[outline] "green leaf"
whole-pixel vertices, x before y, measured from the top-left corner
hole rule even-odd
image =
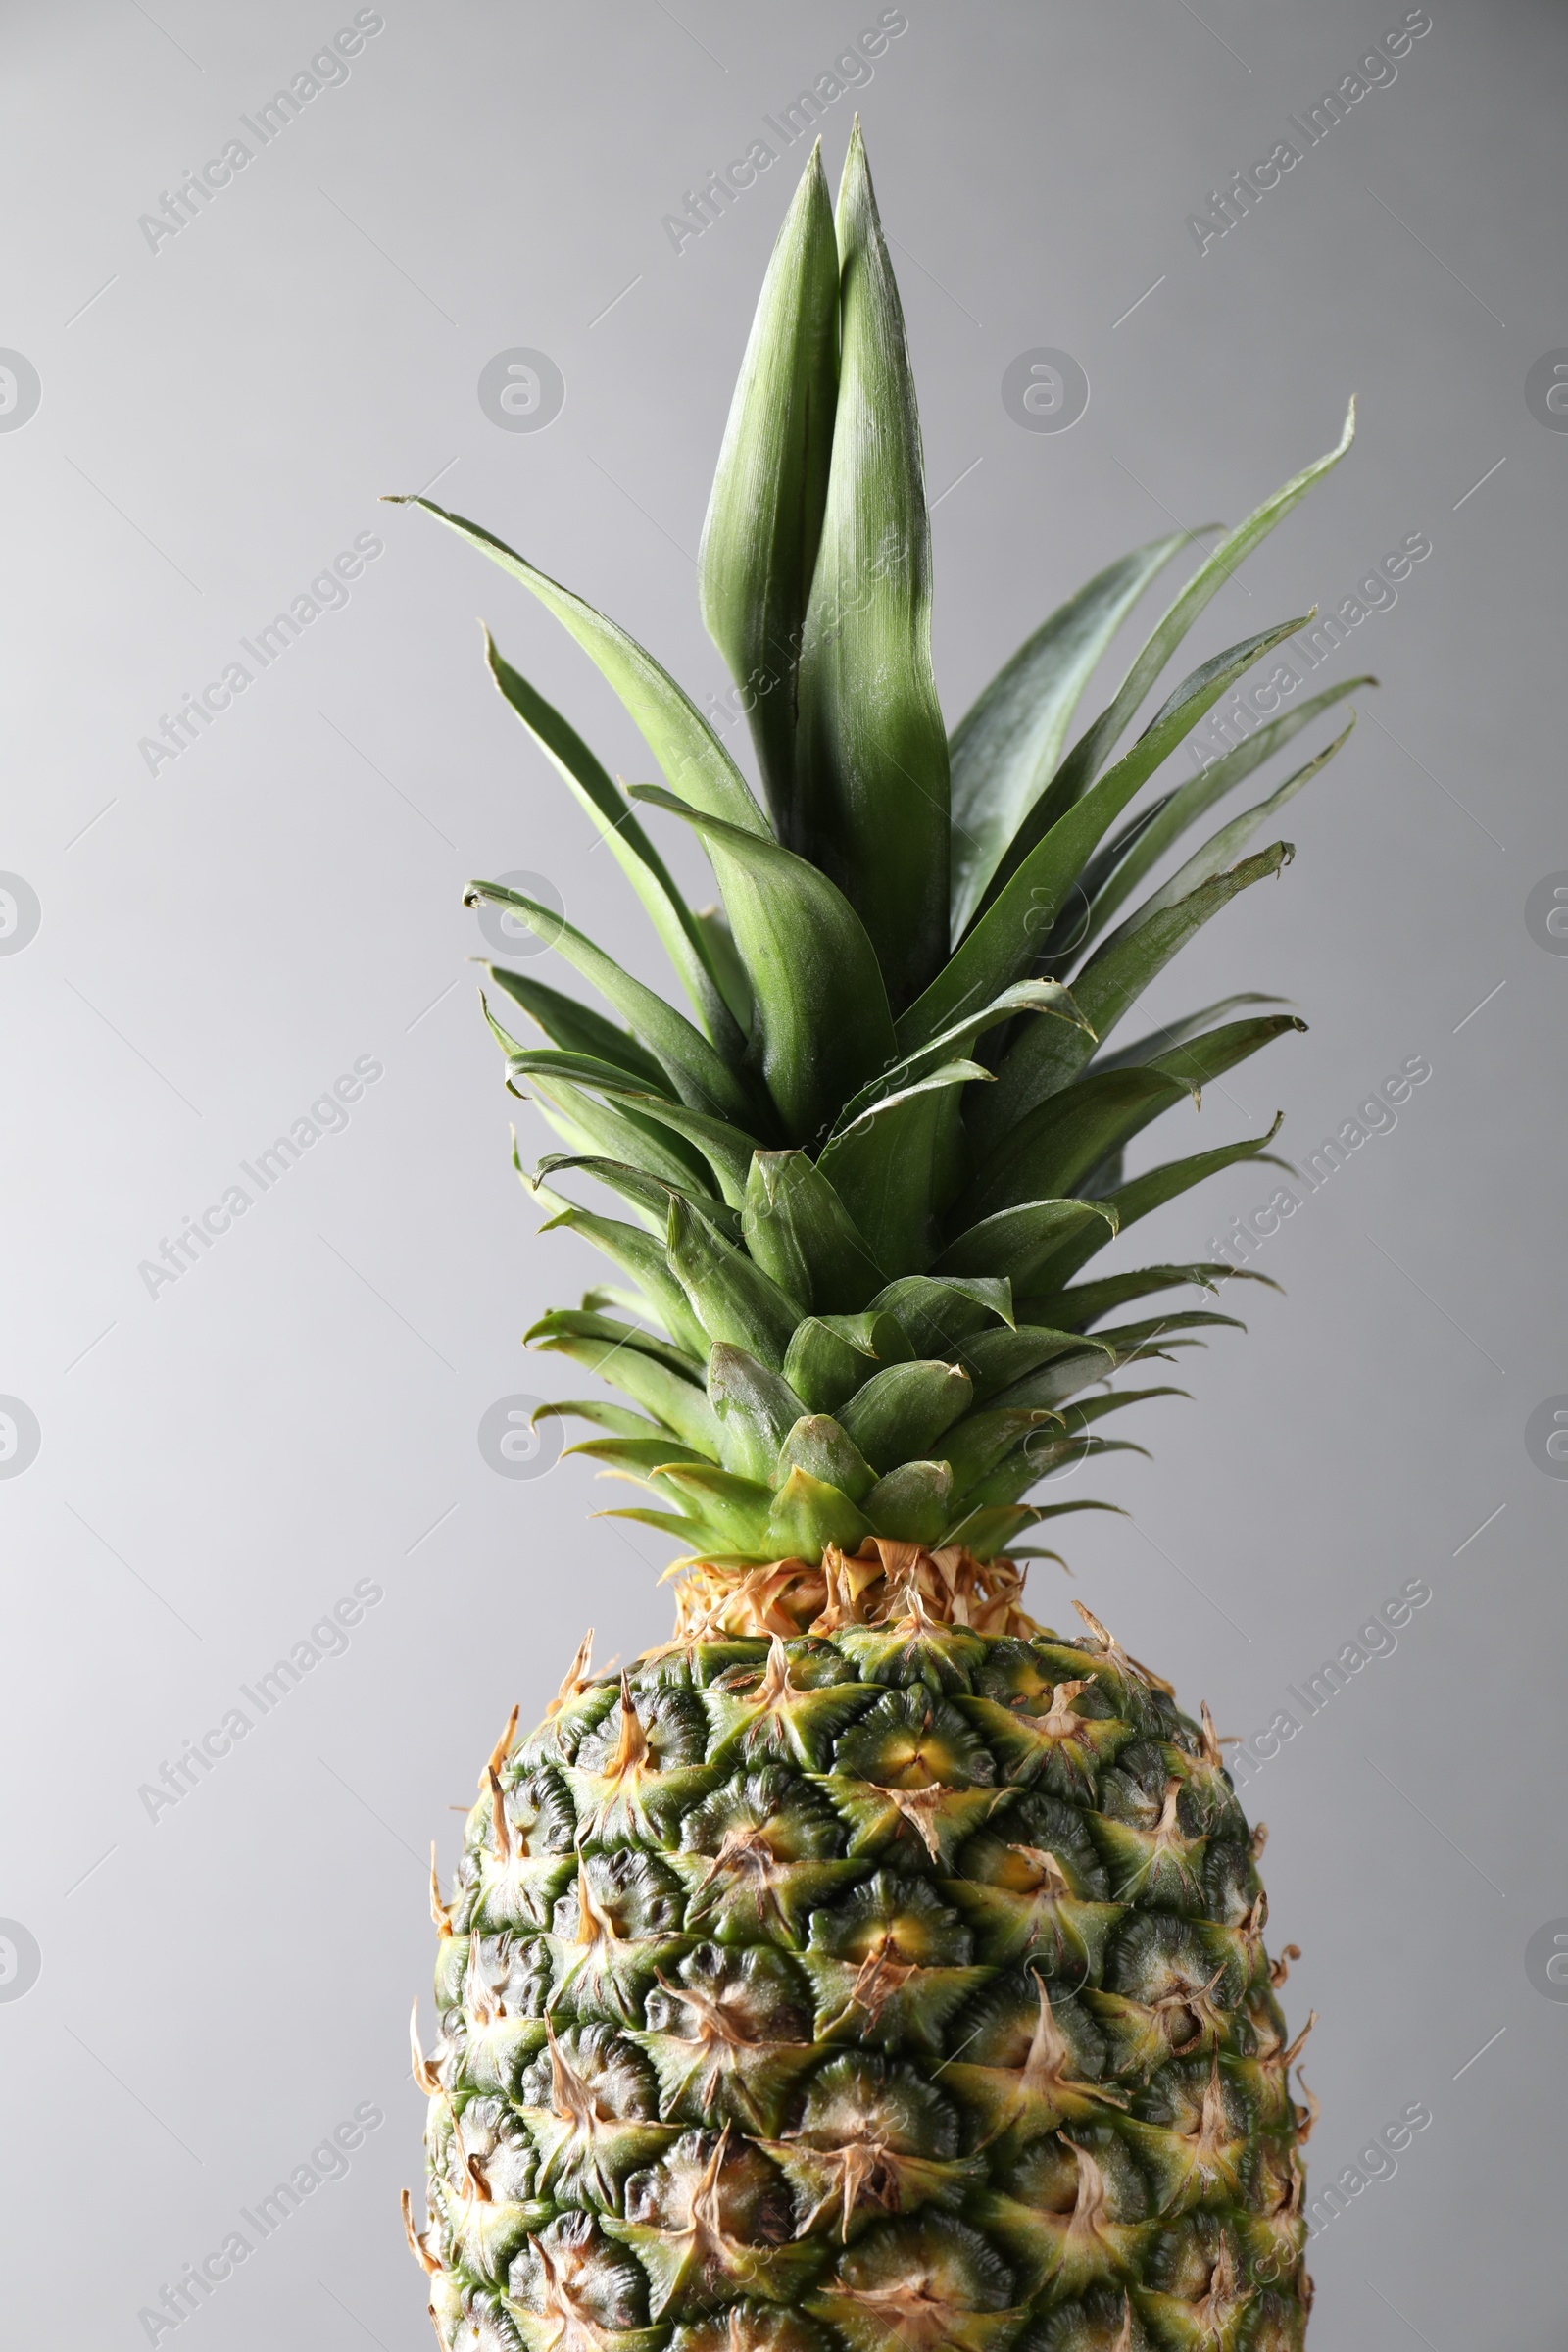
[[[862,1505],[877,1533],[892,1540],[933,1546],[939,1544],[953,1516],[956,1478],[947,1460],[912,1460],[902,1463],[877,1482]]]
[[[484,903],[504,907],[520,918],[590,982],[622,1016],[674,1091],[692,1106],[751,1122],[758,1108],[750,1093],[709,1040],[666,1002],[626,972],[582,933],[541,904],[501,884],[473,881],[464,895],[466,906]]]
[[[692,1381],[642,1347],[632,1346],[624,1339],[572,1330],[562,1323],[529,1344],[562,1354],[599,1374],[651,1412],[688,1446],[712,1459],[721,1455],[720,1429],[707,1396]]]
[[[541,1160],[533,1178],[524,1175],[517,1160],[514,1141],[514,1161],[524,1184],[532,1190],[552,1174],[577,1168],[618,1194],[636,1207],[651,1231],[662,1239],[667,1229],[668,1205],[672,1191],[677,1191],[732,1243],[741,1237],[741,1221],[737,1213],[713,1194],[706,1193],[688,1183],[674,1187],[627,1163],[581,1154],[552,1154]]]
[[[995,1086],[973,1106],[971,1129],[977,1154],[989,1152],[1037,1104],[1068,1085],[1090,1058],[1096,1038],[1103,1042],[1141,993],[1198,930],[1245,888],[1279,871],[1289,856],[1285,844],[1278,844],[1225,872],[1193,877],[1194,887],[1144,917],[1142,910],[1101,947],[1074,979],[1074,996],[1091,1026],[1090,1037],[1059,1024],[1034,1023],[1025,1028],[997,1070]]]
[[[991,1560],[1004,1550],[1011,1548],[1011,1538],[1049,1514],[1029,1506],[1011,1505],[994,1508],[973,1507],[971,1502],[942,1535],[942,1544],[961,1544],[983,1562]],[[1037,1549],[1027,1556],[1057,1560],[1058,1554]]]
[[[543,1419],[573,1416],[626,1438],[657,1438],[662,1442],[671,1442],[654,1421],[603,1399],[575,1400],[550,1400],[536,1408],[530,1419],[535,1423]]]
[[[583,1441],[564,1449],[566,1455],[588,1457],[646,1482],[647,1474],[668,1463],[680,1462],[701,1463],[706,1456],[670,1438],[657,1436],[613,1437]]]
[[[754,695],[749,720],[776,832],[793,847],[796,673],[827,492],[837,386],[839,266],[831,204],[817,147],[812,154],[774,246],[730,411],[698,558],[703,618],[738,686]]]
[[[879,1368],[913,1357],[910,1346],[895,1318],[868,1313],[855,1316],[809,1317],[798,1327],[785,1359],[785,1377],[813,1413],[835,1413]]]
[[[989,1084],[992,1074],[976,1061],[952,1061],[898,1093],[883,1098],[830,1139],[817,1163],[842,1200],[882,1266],[925,1266],[934,1245],[933,1224],[944,1168],[944,1112],[954,1099],[950,1091],[976,1081]]]
[[[718,1455],[726,1469],[770,1484],[784,1443],[807,1409],[789,1383],[738,1347],[720,1343],[711,1348],[708,1369],[708,1396],[711,1408],[715,1442],[709,1450]]]
[[[963,1056],[983,1033],[1020,1014],[1042,1014],[1067,1023],[1087,1037],[1091,1051],[1096,1040],[1069,991],[1057,981],[1027,980],[1016,983],[976,1012],[970,1012],[914,1052],[896,1060],[844,1104],[835,1120],[829,1145],[870,1111],[902,1095],[917,1083],[941,1077],[943,1065],[955,1055]]]
[[[1303,1032],[1307,1024],[1288,1013],[1229,1024],[1192,1041],[1144,1067],[1091,1074],[1030,1112],[997,1152],[991,1164],[1002,1186],[1024,1182],[1030,1190],[1059,1183],[1066,1169],[1076,1170],[1060,1185],[1063,1190],[1093,1181],[1097,1193],[1110,1189],[1101,1176],[1107,1162],[1116,1163],[1127,1142],[1186,1093],[1200,1110],[1201,1089],[1283,1034]],[[1083,1165],[1087,1152],[1099,1154]]]
[[[879,1473],[886,1473],[904,1460],[929,1457],[936,1440],[969,1407],[973,1389],[967,1375],[956,1365],[931,1361],[897,1363],[876,1374],[838,1409],[837,1418],[858,1448]]]
[[[541,1091],[567,1085],[578,1098],[586,1087],[624,1103],[642,1118],[667,1128],[694,1145],[708,1162],[727,1202],[738,1209],[743,1204],[746,1178],[758,1141],[724,1120],[640,1088],[611,1065],[594,1062],[585,1057],[523,1050],[509,1055],[509,1076],[524,1075],[542,1084]]]
[[[1137,936],[1154,919],[1197,895],[1202,887],[1218,878],[1253,834],[1327,764],[1348,739],[1356,723],[1352,712],[1349,723],[1333,742],[1285,780],[1271,795],[1227,822],[1164,884],[1130,914],[1111,939]],[[1237,872],[1250,866],[1255,860],[1246,860]],[[1295,853],[1287,849],[1285,862]]]
[[[753,1257],[806,1312],[851,1313],[864,1306],[883,1279],[881,1270],[831,1183],[803,1152],[758,1152],[748,1177],[743,1217],[746,1242]]]
[[[1059,1248],[1066,1237],[1095,1220],[1102,1228],[1101,1241],[1108,1240],[1116,1229],[1114,1214],[1103,1202],[1069,1200],[1033,1200],[992,1215],[958,1233],[936,1259],[932,1271],[935,1276],[990,1272],[1006,1274],[1016,1291]]]
[[[876,1483],[876,1475],[835,1418],[822,1413],[802,1418],[791,1431],[779,1454],[777,1477],[781,1484],[797,1466],[818,1480],[837,1488],[859,1505]]]
[[[839,385],[827,499],[800,662],[795,845],[837,883],[866,927],[895,1008],[911,1001],[940,968],[948,943],[949,775],[947,743],[930,660],[931,557],[919,427],[902,313],[857,122],[851,140],[835,218],[841,272],[842,331]]]
[[[752,984],[763,1076],[791,1141],[811,1144],[827,1126],[841,1103],[895,1054],[896,1047],[885,988],[870,940],[851,906],[825,874],[775,843],[719,821],[656,787],[636,786],[632,797],[662,808],[694,825],[713,858],[732,930]]]
[[[1010,1407],[970,1413],[949,1436],[945,1451],[952,1467],[955,1489],[961,1494],[999,1466],[1014,1449],[1040,1429],[1062,1426],[1058,1416],[1041,1407]]]
[[[1277,1291],[1281,1287],[1265,1275],[1218,1261],[1145,1267],[1028,1299],[1029,1318],[1057,1324],[1077,1333],[1086,1330],[1106,1312],[1159,1291],[1192,1285],[1212,1293],[1223,1280],[1234,1278],[1258,1281]]]
[[[488,979],[522,1007],[558,1048],[612,1063],[644,1086],[664,1087],[667,1077],[662,1065],[630,1035],[591,1008],[529,976],[500,965],[487,966]]]
[[[1261,1138],[1239,1142],[1159,1165],[1142,1174],[1105,1197],[1104,1204],[1115,1211],[1122,1230],[1217,1172],[1246,1160],[1261,1157],[1278,1132],[1284,1116],[1281,1111]],[[1069,1242],[1039,1270],[1043,1290],[1060,1288],[1105,1242],[1092,1231]]]
[[[500,692],[576,798],[635,889],[659,937],[712,1039],[729,1059],[737,1061],[744,1042],[733,1014],[727,1009],[710,945],[643,827],[592,752],[560,713],[503,658],[486,631],[486,660]]]
[[[1148,1066],[1176,1079],[1192,1091],[1195,1101],[1200,1102],[1201,1089],[1279,1037],[1307,1031],[1307,1024],[1293,1012],[1230,1023],[1193,1038]]]
[[[671,786],[696,807],[747,831],[765,834],[766,822],[739,769],[684,692],[644,648],[614,623],[475,523],[443,509],[421,496],[390,500],[422,509],[483,553],[527,589],[557,617],[594,662],[632,717]]]
[[[959,1205],[957,1214],[972,1220],[1025,1202],[1071,1192],[1141,1123],[1191,1091],[1178,1079],[1152,1065],[1147,1068],[1121,1070],[1079,1080],[1028,1112],[991,1154]]]
[[[787,1297],[745,1252],[732,1247],[678,1195],[670,1200],[665,1247],[668,1263],[710,1339],[742,1348],[775,1371],[781,1367],[798,1320],[797,1310]]]
[[[899,1023],[899,1044],[907,1052],[922,1043],[958,1015],[964,1004],[989,999],[1015,980],[1040,951],[1095,847],[1149,777],[1227,689],[1268,651],[1305,624],[1298,617],[1226,650],[1191,673],[1174,691],[1131,749],[1029,849],[982,912],[941,974]],[[1038,805],[1044,810],[1055,787]]]
[[[609,1164],[627,1163],[675,1190],[699,1195],[710,1188],[714,1177],[706,1157],[665,1129],[617,1102],[600,1102],[582,1089],[558,1077],[533,1073],[528,1092],[575,1156],[592,1157],[582,1147],[599,1145]],[[651,1099],[627,1094],[626,1102]]]
[[[754,1007],[750,983],[725,915],[717,905],[711,904],[695,911],[694,919],[700,931],[725,1004],[745,1038],[749,1040],[754,1026]]]
[[[916,1356],[942,1356],[970,1335],[999,1321],[1010,1327],[1014,1321],[1010,1280],[988,1275],[969,1277],[907,1276],[895,1280],[871,1301],[872,1308],[893,1316],[899,1322]]]
[[[692,1384],[700,1387],[704,1376],[703,1359],[649,1332],[589,1311],[577,1309],[550,1309],[523,1333],[523,1345],[544,1347],[560,1336],[590,1339],[652,1357]]]
[[[1364,674],[1331,686],[1269,722],[1170,793],[1158,808],[1149,811],[1135,841],[1108,879],[1095,892],[1082,944],[1098,936],[1115,910],[1190,826],[1326,709],[1359,687],[1377,685],[1377,679]]]
[[[977,1403],[984,1404],[1027,1375],[1066,1354],[1081,1354],[1086,1344],[1081,1334],[1068,1329],[1053,1329],[1041,1321],[1032,1321],[1013,1331],[995,1331],[978,1334],[963,1345],[960,1360],[971,1378]],[[1102,1374],[1115,1369],[1115,1349],[1099,1341]]]
[[[1202,1032],[1221,1015],[1243,1005],[1285,1004],[1290,1000],[1262,992],[1238,992],[1148,1034],[1112,1054],[1097,1054],[1094,1065],[1097,1071],[1148,1062]]]
[[[1138,655],[1111,703],[1074,746],[1013,844],[1010,860],[1019,861],[1069,808],[1087,792],[1105,758],[1190,628],[1252,550],[1349,448],[1354,432],[1355,403],[1351,398],[1340,441],[1334,449],[1291,478],[1219,542],[1176,597]],[[1008,867],[1004,865],[999,878],[1005,879]]]
[[[1115,1348],[1118,1369],[1133,1361],[1138,1360],[1172,1337],[1199,1328],[1247,1328],[1238,1318],[1203,1309],[1177,1309],[1163,1316],[1096,1332],[1095,1339],[1102,1345]]]
[[[1112,1368],[1103,1349],[1086,1346],[1077,1351],[1063,1352],[995,1394],[992,1400],[993,1409],[1042,1408],[1053,1411],[1082,1389],[1106,1379]],[[1030,1447],[1031,1454],[1045,1458],[1053,1442],[1044,1437]],[[1047,1474],[1043,1466],[1038,1475]]]
[[[704,1328],[694,1315],[679,1283],[673,1278],[662,1248],[653,1236],[639,1228],[581,1209],[563,1198],[546,1192],[546,1199],[557,1211],[539,1230],[547,1231],[564,1226],[575,1232],[627,1271],[641,1287],[678,1347],[700,1359],[706,1355],[708,1341]]]
[[[774,1557],[798,1556],[815,1561],[830,1543],[853,1554],[872,1532],[871,1526],[846,1494],[796,1466],[775,1494],[767,1534],[767,1550]]]
[[[1098,574],[1053,612],[983,692],[954,733],[951,749],[953,859],[951,931],[959,940],[1005,852],[1056,767],[1067,727],[1083,691],[1121,623],[1150,581],[1194,535],[1181,531],[1133,551]]]
[[[765,1552],[768,1523],[773,1497],[769,1487],[706,1463],[669,1465],[658,1473],[660,1486],[673,1489],[687,1513],[701,1522],[705,1531],[717,1540],[710,1548],[731,1551]]]

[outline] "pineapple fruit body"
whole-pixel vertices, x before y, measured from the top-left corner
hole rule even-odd
[[[679,686],[627,633],[474,523],[428,509],[547,607],[621,695],[666,782],[617,788],[567,720],[490,644],[492,679],[635,890],[691,1005],[681,1012],[554,910],[496,882],[468,890],[532,928],[610,1010],[500,963],[488,982],[545,1040],[514,1038],[485,1004],[512,1093],[532,1101],[563,1148],[522,1179],[536,1203],[610,1258],[616,1276],[525,1335],[622,1394],[548,1405],[590,1425],[579,1451],[644,1497],[623,1514],[667,1536],[678,1556],[676,1638],[618,1676],[574,1670],[542,1730],[492,1754],[449,1903],[437,1891],[439,2041],[414,2068],[430,2101],[426,2228],[406,2217],[444,2352],[1269,2352],[1299,2343],[1307,2309],[1298,2108],[1253,1849],[1205,1707],[1196,1725],[1081,1605],[1082,1636],[1042,1631],[1021,1605],[1031,1536],[1095,1503],[1042,1481],[1123,1445],[1108,1416],[1177,1391],[1111,1386],[1236,1319],[1180,1298],[1258,1276],[1218,1259],[1085,1272],[1098,1252],[1212,1173],[1265,1154],[1276,1128],[1128,1171],[1142,1130],[1302,1022],[1255,993],[1226,998],[1123,1044],[1118,1025],[1190,937],[1294,853],[1246,845],[1341,747],[1348,728],[1157,880],[1186,831],[1362,679],[1329,684],[1173,786],[1158,771],[1208,710],[1303,621],[1263,629],[1161,688],[1169,659],[1242,560],[1344,455],[1352,427],[1200,559],[1102,712],[1067,748],[1076,704],[1143,593],[1194,537],[1181,531],[1112,563],[1038,626],[948,738],[930,665],[930,531],[903,318],[857,126],[835,214],[814,155],[775,246],[720,457],[700,564],[704,618],[750,702],[760,796]],[[696,830],[724,904],[689,907],[643,819]],[[597,1184],[615,1216],[558,1188]]]
[[[1308,2297],[1296,2107],[1250,1832],[1208,1731],[1180,1713],[1165,1688],[1101,1636],[981,1635],[917,1612],[898,1623],[841,1625],[833,1634],[685,1642],[569,1689],[548,1721],[495,1767],[470,1817],[436,1972],[441,2036],[430,2057],[426,2255],[439,2335],[450,2352],[1112,2352],[1113,2346],[1298,2345]]]

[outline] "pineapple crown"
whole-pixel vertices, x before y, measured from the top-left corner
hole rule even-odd
[[[1113,1034],[1143,989],[1220,907],[1292,858],[1283,840],[1245,856],[1249,842],[1341,747],[1349,727],[1140,898],[1135,894],[1193,825],[1361,678],[1308,696],[1184,782],[1158,783],[1160,766],[1224,693],[1313,615],[1296,617],[1211,656],[1179,682],[1126,749],[1122,737],[1188,632],[1243,559],[1344,454],[1353,430],[1218,540],[1154,626],[1108,705],[1064,751],[1079,697],[1143,590],[1200,534],[1178,531],[1115,561],[1043,621],[947,736],[930,662],[931,549],[919,429],[902,312],[857,122],[835,212],[814,152],[772,254],[722,444],[699,559],[703,613],[748,707],[765,807],[687,695],[635,639],[475,524],[416,499],[535,595],[588,653],[634,718],[665,780],[619,790],[573,728],[486,640],[496,685],[620,862],[691,1001],[688,1017],[546,906],[492,882],[468,888],[543,937],[618,1017],[500,965],[489,977],[549,1042],[518,1043],[485,1005],[514,1094],[525,1088],[564,1146],[524,1182],[630,1280],[543,1317],[526,1336],[617,1387],[636,1409],[587,1399],[546,1406],[595,1426],[580,1450],[653,1493],[630,1512],[680,1545],[685,1623],[794,1632],[915,1603],[980,1627],[1015,1627],[1023,1530],[1090,1502],[1023,1499],[1050,1470],[1123,1443],[1098,1433],[1107,1414],[1170,1388],[1109,1390],[1108,1375],[1171,1353],[1229,1317],[1198,1306],[1117,1321],[1135,1301],[1232,1274],[1223,1264],[1158,1265],[1079,1280],[1088,1261],[1135,1221],[1233,1162],[1266,1156],[1269,1132],[1124,1175],[1124,1148],[1151,1121],[1300,1022],[1276,997],[1235,995],[1125,1046]],[[639,814],[656,810],[694,829],[711,864],[723,909],[688,906]],[[630,1209],[630,1222],[582,1208],[555,1188],[567,1171],[596,1179]]]

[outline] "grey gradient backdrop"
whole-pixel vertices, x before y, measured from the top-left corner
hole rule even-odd
[[[578,1245],[540,1239],[508,1166],[508,1103],[474,1000],[466,876],[529,867],[651,978],[660,962],[629,895],[484,679],[477,617],[629,779],[649,759],[586,662],[527,598],[427,521],[375,504],[425,483],[612,611],[702,697],[724,682],[697,616],[692,557],[751,308],[803,147],[677,256],[660,221],[878,15],[820,0],[781,12],[625,0],[590,9],[386,0],[384,31],[184,232],[150,252],[137,220],[351,19],[325,0],[9,7],[0,180],[11,229],[0,338],[39,370],[39,412],[1,439],[8,718],[1,863],[38,893],[39,934],[0,963],[7,1146],[1,1389],[37,1414],[39,1457],[1,1485],[5,1831],[0,1911],[38,1942],[0,1942],[8,2341],[133,2346],[144,2307],[364,2102],[387,2119],[179,2331],[210,2348],[429,2341],[394,2201],[419,2166],[404,2027],[432,1956],[422,1873],[514,1697],[534,1717],[590,1619],[624,1652],[665,1630],[655,1544],[588,1511],[607,1497],[579,1463],[510,1481],[481,1458],[476,1425],[496,1398],[573,1386],[516,1341],[533,1314],[598,1277]],[[1271,1821],[1272,1936],[1305,1947],[1285,1995],[1294,2023],[1316,2006],[1314,2189],[1414,2101],[1434,2120],[1314,2247],[1324,2345],[1558,2343],[1568,2012],[1526,1979],[1530,1936],[1568,1910],[1560,1815],[1564,1487],[1527,1458],[1526,1419],[1568,1385],[1561,1222],[1564,962],[1526,933],[1527,892],[1568,862],[1560,750],[1566,438],[1526,410],[1529,366],[1565,342],[1561,132],[1568,24],[1546,6],[1433,0],[1433,30],[1259,208],[1200,257],[1185,219],[1403,17],[1396,0],[1151,0],[956,9],[914,0],[860,101],[909,321],[934,496],[939,683],[953,717],[1049,607],[1105,560],[1171,524],[1236,515],[1335,438],[1348,392],[1362,402],[1357,449],[1213,607],[1194,656],[1351,588],[1406,533],[1434,552],[1339,658],[1383,676],[1349,750],[1290,814],[1296,866],[1213,925],[1155,1003],[1172,1013],[1242,985],[1298,998],[1312,1024],[1160,1129],[1157,1153],[1251,1132],[1285,1105],[1285,1145],[1309,1150],[1409,1055],[1431,1080],[1266,1247],[1248,1338],[1222,1337],[1100,1482],[1134,1517],[1074,1527],[1075,1586],[1037,1570],[1042,1610],[1075,1591],[1230,1732],[1250,1732],[1412,1576],[1432,1600],[1266,1767],[1248,1794]],[[149,776],[137,742],[363,532],[385,553],[195,745]],[[385,1073],[194,1268],[151,1298],[137,1267],[363,1055]],[[180,1802],[151,1818],[137,1791],[364,1578],[382,1592],[351,1634]],[[1093,399],[1070,433],[1022,432],[999,398],[1006,362],[1044,344],[1080,359]],[[498,431],[475,397],[484,363],[514,345],[551,354],[568,390],[548,431]],[[1243,1170],[1163,1213],[1148,1239],[1189,1256],[1270,1189]],[[851,124],[847,99],[825,124],[835,175]]]

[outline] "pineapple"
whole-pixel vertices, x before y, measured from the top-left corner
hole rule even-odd
[[[554,612],[622,696],[665,780],[618,791],[578,735],[490,644],[494,681],[620,861],[692,1003],[682,1013],[549,908],[492,883],[469,890],[538,930],[611,1010],[496,966],[488,1017],[508,1067],[563,1143],[524,1183],[620,1275],[527,1335],[624,1396],[547,1406],[591,1425],[580,1451],[644,1492],[629,1511],[677,1546],[674,1637],[623,1670],[594,1673],[585,1642],[541,1728],[518,1741],[515,1709],[484,1771],[450,1894],[433,1880],[440,2037],[414,2070],[429,2100],[425,2229],[404,2212],[445,2352],[1042,2352],[1298,2346],[1308,2311],[1299,2104],[1256,1856],[1205,1705],[1196,1722],[1082,1603],[1067,1633],[1024,1612],[1027,1537],[1087,1502],[1041,1480],[1126,1442],[1102,1433],[1111,1413],[1171,1389],[1108,1384],[1235,1319],[1199,1304],[1233,1269],[1208,1262],[1084,1274],[1118,1233],[1218,1169],[1263,1154],[1275,1131],[1125,1174],[1133,1136],[1299,1021],[1270,997],[1235,996],[1127,1046],[1115,1032],[1141,990],[1210,916],[1293,854],[1246,845],[1345,741],[1344,733],[1139,897],[1184,832],[1358,679],[1304,698],[1200,772],[1138,797],[1200,717],[1303,620],[1255,634],[1194,668],[1126,749],[1120,739],[1172,654],[1238,563],[1344,453],[1351,428],[1199,563],[1103,711],[1064,752],[1077,701],[1127,613],[1191,535],[1166,536],[1109,565],[1038,627],[948,739],[929,664],[930,539],[903,318],[857,124],[835,212],[813,154],[770,262],[718,465],[700,562],[704,617],[750,704],[762,802],[679,687],[627,634],[472,523],[424,504]],[[641,819],[655,809],[694,829],[715,870],[723,910],[689,908]],[[587,1210],[559,1187],[586,1176],[617,1198],[622,1217]],[[547,1042],[510,1034],[515,1006]]]

